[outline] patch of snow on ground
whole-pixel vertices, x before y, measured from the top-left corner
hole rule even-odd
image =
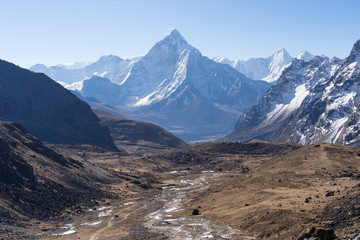
[[[94,226],[99,224],[103,221],[96,221],[98,222],[88,223],[83,223],[80,225]]]
[[[210,234],[205,234],[200,237],[202,238],[214,238],[214,236]]]
[[[102,206],[104,207],[100,207],[100,208],[96,210],[100,211],[112,208],[108,206]]]
[[[64,226],[59,228],[63,229],[67,229],[68,230],[62,233],[54,234],[51,235],[54,236],[59,236],[68,235],[76,233],[75,228],[73,224],[67,224]]]
[[[98,215],[98,217],[103,217],[110,216],[113,210],[107,210],[103,212],[100,212]]]
[[[60,234],[57,235],[67,235],[76,233],[76,231],[74,230],[69,230]]]

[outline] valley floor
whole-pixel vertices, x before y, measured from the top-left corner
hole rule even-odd
[[[155,188],[161,188],[161,191],[150,194],[152,196],[139,196],[127,199],[127,202],[119,201],[113,201],[105,202],[96,208],[87,211],[73,218],[57,228],[52,230],[47,237],[46,235],[41,239],[89,239],[93,240],[100,239],[205,239],[209,238],[216,239],[253,239],[244,237],[239,230],[229,227],[215,224],[211,221],[200,216],[192,216],[192,209],[187,209],[181,202],[185,197],[189,197],[194,193],[205,189],[225,175],[217,173],[173,173],[167,172],[162,184],[160,184]]]
[[[359,233],[360,221],[360,174],[359,169],[360,149],[327,144],[302,147],[290,144],[276,145],[256,144],[246,146],[243,150],[239,150],[242,146],[227,144],[208,144],[177,151],[172,153],[145,157],[123,156],[113,153],[90,152],[82,153],[77,149],[56,149],[66,155],[75,158],[81,156],[91,162],[122,174],[124,182],[104,185],[104,189],[121,197],[117,198],[99,200],[97,207],[64,213],[62,217],[46,222],[35,221],[27,223],[26,230],[22,228],[24,239],[89,239],[93,240],[110,239],[231,239],[297,239],[312,227],[323,229],[332,229],[340,239],[348,239]],[[178,160],[180,155],[184,162],[180,164],[173,160]],[[6,236],[5,232],[0,232],[0,238]],[[197,210],[199,215],[193,215]]]

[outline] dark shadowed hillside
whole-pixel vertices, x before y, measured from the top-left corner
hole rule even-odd
[[[44,74],[34,73],[16,66],[6,61],[0,60],[0,116],[2,120],[7,120],[18,123],[25,127],[32,134],[44,141],[55,143],[74,144],[90,144],[105,147],[109,149],[117,150],[106,127],[101,125],[99,120],[86,103],[82,101]]]
[[[72,209],[79,205],[90,206],[95,206],[95,200],[105,196],[105,194],[99,187],[100,183],[104,184],[114,180],[113,174],[89,163],[66,158],[47,147],[39,140],[31,135],[20,125],[8,122],[0,122],[0,231],[3,232],[2,225],[20,225],[19,219],[25,220],[34,219],[43,220],[50,219],[61,214],[67,209]]]
[[[126,119],[120,117],[110,112],[105,111],[97,109],[94,109],[94,111],[105,125],[109,128],[111,134],[117,147],[137,154],[141,153],[150,152],[155,152],[173,149],[180,148],[188,146],[185,142],[159,126],[152,123],[143,122]]]

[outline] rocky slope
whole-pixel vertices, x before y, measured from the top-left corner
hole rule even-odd
[[[67,209],[74,209],[77,205],[89,206],[94,206],[95,200],[105,196],[105,192],[99,189],[99,185],[115,180],[114,175],[89,163],[66,158],[47,147],[43,145],[41,141],[31,135],[20,125],[8,122],[0,122],[0,214],[1,218],[0,223],[0,233],[4,233],[2,227],[7,226],[23,224],[21,220],[28,220],[33,219],[42,220],[54,218],[62,214]]]
[[[8,62],[0,60],[0,117],[4,120],[12,121],[21,124],[32,134],[44,141],[55,143],[72,144],[92,144],[114,150],[117,150],[106,127],[101,125],[97,117],[91,110],[89,106],[57,83],[43,74],[35,73],[30,71],[16,66]]]
[[[108,127],[117,147],[125,150],[131,153],[138,154],[156,152],[167,151],[188,146],[185,142],[175,136],[164,129],[154,124],[132,120],[122,118],[115,114],[104,110],[94,109],[94,111],[103,123]]]
[[[359,142],[357,131],[359,123],[358,119],[359,89],[359,80],[360,40],[354,46],[349,56],[345,61],[335,58],[329,59],[318,56],[308,63],[294,59],[291,66],[284,71],[277,85],[272,87],[259,103],[253,107],[239,119],[234,131],[228,135],[229,139],[245,141],[254,138],[273,141],[289,141],[307,144],[318,142],[330,142],[358,146]]]

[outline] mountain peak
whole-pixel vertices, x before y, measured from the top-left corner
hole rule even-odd
[[[360,38],[354,45],[351,51],[351,54],[349,55],[360,56]]]
[[[112,61],[116,61],[123,60],[123,59],[117,56],[110,54],[111,55],[107,55],[101,56],[99,60],[97,61],[105,62]]]
[[[311,61],[314,57],[314,55],[305,50],[301,52],[297,57],[297,59],[302,60],[306,62],[307,62]]]
[[[288,52],[283,48],[281,48],[277,50],[271,57],[274,59],[282,58],[285,59],[292,59],[292,58]]]
[[[148,57],[153,56],[157,57],[164,56],[176,55],[178,57],[184,49],[193,50],[197,50],[189,44],[188,43],[177,29],[174,29],[162,40],[156,43],[155,45],[149,52],[146,56]]]
[[[275,55],[280,54],[287,54],[289,53],[285,50],[287,49],[281,48],[280,48],[274,53]]]
[[[167,35],[172,36],[181,37],[182,39],[182,36],[180,32],[176,29],[174,29]]]
[[[47,72],[45,71],[49,68],[45,65],[43,64],[36,64],[32,66],[28,69],[31,71],[40,73],[38,72]]]
[[[312,54],[307,51],[308,50],[303,50],[299,55]]]
[[[275,52],[280,53],[287,52],[284,48],[280,48]]]
[[[177,29],[173,29],[165,38],[163,41],[169,42],[173,44],[180,43],[187,43],[183,36],[181,34]]]

